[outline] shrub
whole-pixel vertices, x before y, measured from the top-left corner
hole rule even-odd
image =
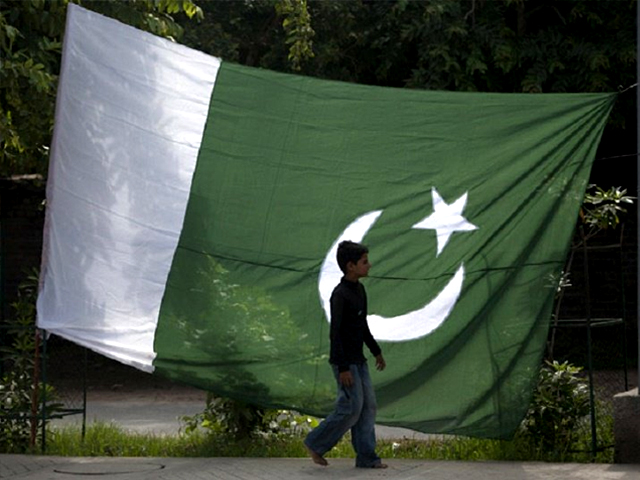
[[[231,436],[236,440],[244,440],[261,435],[299,435],[318,425],[318,421],[314,418],[302,415],[289,410],[264,409],[248,404],[227,398],[216,397],[209,393],[204,411],[193,416],[185,416],[181,418],[185,425],[185,433],[189,434],[200,428],[204,429],[213,434],[219,434]]]
[[[35,320],[35,304],[38,280],[36,274],[32,274],[19,288],[17,301],[12,304],[14,315],[6,321],[6,337],[10,341],[0,349],[1,359],[7,372],[0,377],[0,452],[9,453],[23,453],[30,450],[37,438],[32,438],[32,427],[38,435],[42,430],[42,412],[32,412],[34,399],[37,405],[41,405],[44,392],[49,400],[55,399],[52,387],[46,387],[35,379],[36,371],[35,355],[37,350]],[[47,416],[59,408],[59,404],[47,403]]]
[[[570,365],[568,362],[561,363],[547,361],[540,371],[539,382],[533,396],[531,404],[526,416],[521,425],[521,434],[528,438],[544,453],[553,454],[559,458],[565,456],[576,439],[576,435],[582,421],[590,413],[590,403],[588,385],[578,375],[583,368]]]

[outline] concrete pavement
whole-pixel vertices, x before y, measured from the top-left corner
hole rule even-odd
[[[309,459],[253,458],[77,458],[13,455],[0,455],[0,479],[41,480],[60,480],[78,478],[99,478],[107,480],[152,479],[201,480],[262,480],[317,479],[336,480],[356,478],[374,479],[485,480],[640,480],[640,465],[581,464],[561,464],[506,462],[472,462],[405,460],[388,460],[389,469],[383,470],[353,468],[353,459],[332,459],[328,467],[315,466]]]
[[[205,403],[204,401],[180,401],[122,400],[102,401],[87,401],[86,423],[89,425],[94,422],[113,423],[120,426],[124,429],[136,433],[146,433],[175,435],[179,432],[181,425],[180,418],[184,416],[192,416],[203,411]],[[70,425],[80,425],[82,421],[81,415],[72,415],[53,420],[51,424],[54,427]]]
[[[352,459],[329,459],[330,465],[325,468],[314,465],[309,459],[255,458],[123,458],[102,457],[89,458],[13,455],[0,455],[0,479],[41,480],[60,480],[76,478],[94,478],[126,480],[167,479],[190,480],[278,480],[315,478],[330,480],[354,478],[376,479],[483,480],[640,480],[640,465],[576,464],[559,464],[516,462],[473,462],[384,459],[389,466],[387,470],[363,470],[354,468]],[[151,400],[147,398],[114,398],[107,400],[88,401],[87,424],[97,420],[115,423],[130,431],[164,434],[176,434],[180,426],[178,416],[192,415],[202,410],[202,400]],[[421,438],[426,435],[407,430],[379,426],[377,430],[378,438]],[[81,422],[81,416],[72,416],[54,421],[55,425]]]

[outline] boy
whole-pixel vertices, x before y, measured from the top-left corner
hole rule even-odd
[[[338,264],[344,275],[331,297],[330,354],[330,361],[338,386],[338,391],[335,409],[319,426],[309,433],[303,442],[314,463],[325,466],[329,464],[323,455],[337,444],[344,434],[351,429],[353,447],[356,453],[356,467],[365,468],[387,468],[375,452],[375,428],[376,400],[363,351],[363,342],[376,358],[376,369],[381,370],[387,367],[380,348],[370,332],[367,322],[367,300],[365,290],[359,279],[367,276],[371,265],[368,259],[368,250],[364,245],[344,240],[338,245],[337,256]]]

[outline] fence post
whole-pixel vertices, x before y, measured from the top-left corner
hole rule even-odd
[[[590,408],[591,431],[592,447],[592,461],[594,461],[597,454],[597,435],[594,392],[593,371],[592,346],[592,332],[591,299],[590,284],[587,241],[583,226],[581,224],[580,229],[583,251],[583,260],[585,292],[586,323],[587,331],[587,354],[588,368],[589,386]]]
[[[33,385],[31,403],[31,417],[30,421],[31,427],[30,446],[33,450],[35,446],[37,435],[38,412],[39,396],[40,372],[39,368],[40,366],[40,338],[38,330],[34,328],[35,341],[34,362],[34,366],[32,378]]]

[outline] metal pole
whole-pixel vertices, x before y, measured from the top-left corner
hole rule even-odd
[[[88,353],[88,348],[83,348],[84,353],[83,370],[83,392],[82,415],[82,440],[85,441],[86,431],[86,424],[87,402],[87,375]]]
[[[640,80],[640,2],[636,2],[636,8],[637,50],[636,67],[637,65],[637,79]],[[640,205],[637,208],[637,223],[638,235],[637,239],[638,249],[638,267],[637,278],[638,298],[640,298]],[[637,394],[640,395],[640,302],[638,302],[637,313],[637,323],[638,329],[637,333],[638,341],[638,365],[637,369],[638,377],[638,389]],[[637,148],[636,152],[640,152],[640,93],[637,87],[636,89],[637,111]],[[640,157],[636,155],[636,163],[638,168],[637,173],[637,195],[640,199]]]
[[[623,353],[624,383],[624,390],[625,392],[629,390],[629,378],[628,374],[629,366],[628,338],[627,333],[627,318],[625,284],[624,261],[623,247],[624,245],[624,223],[621,227],[619,247],[619,262],[618,266],[620,274],[621,302],[622,306],[622,324],[621,331],[622,335]]]
[[[47,374],[47,360],[48,356],[47,347],[47,332],[38,328],[38,332],[42,339],[42,356],[41,354],[42,362],[41,364],[42,380],[42,422],[41,453],[44,455],[46,452],[46,424],[48,419],[47,416],[47,385],[48,381]]]
[[[31,404],[31,426],[30,447],[34,447],[36,442],[37,434],[38,413],[40,374],[40,336],[37,328],[34,328],[33,332],[35,337],[34,365],[32,381],[33,385]]]
[[[1,191],[7,191],[7,187],[0,191],[0,325],[5,325],[5,247],[5,229],[3,224],[4,220],[4,211],[3,206],[4,196]],[[7,337],[7,333],[5,329],[0,329],[0,347],[4,347]],[[0,357],[0,377],[4,376],[3,365],[4,363]],[[4,184],[0,185],[4,188]],[[4,183],[2,180],[0,182]]]
[[[597,434],[594,390],[593,369],[592,340],[592,325],[589,270],[587,240],[584,231],[584,226],[580,225],[580,229],[583,251],[583,263],[585,287],[586,326],[587,328],[587,352],[589,387],[590,409],[591,430],[592,450],[592,461],[594,461],[597,453]]]

